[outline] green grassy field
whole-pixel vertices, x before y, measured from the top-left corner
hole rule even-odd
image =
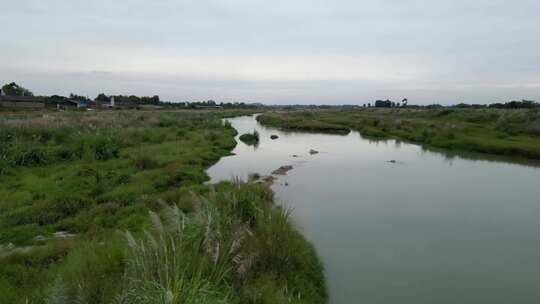
[[[258,121],[265,125],[292,130],[347,133],[351,130],[359,131],[363,136],[375,138],[392,138],[414,142],[429,147],[485,153],[497,155],[514,156],[535,159],[540,159],[540,110],[534,109],[511,110],[507,109],[465,109],[453,108],[431,109],[381,109],[371,108],[352,111],[314,111],[280,112],[268,113],[258,116]]]
[[[235,130],[219,119],[241,112],[184,111],[170,112],[106,111],[102,112],[69,112],[17,119],[0,119],[0,285],[1,303],[325,303],[326,291],[321,266],[312,247],[291,225],[288,211],[273,205],[273,193],[265,186],[235,182],[207,185],[205,169],[229,153],[235,145]]]

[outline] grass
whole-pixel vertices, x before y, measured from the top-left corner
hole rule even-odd
[[[248,145],[257,145],[259,142],[259,134],[255,129],[252,133],[248,133],[242,134],[239,138],[240,140]]]
[[[262,186],[222,183],[214,189],[204,183],[209,179],[204,170],[230,152],[235,145],[236,131],[228,124],[223,124],[220,118],[241,114],[234,112],[163,112],[107,111],[91,113],[77,112],[0,121],[0,294],[6,303],[275,303],[280,299],[294,299],[293,303],[323,303],[326,297],[321,267],[312,248],[292,226],[287,213],[272,204],[272,193]],[[233,250],[232,246],[242,229],[249,232]],[[76,236],[64,238],[53,235],[60,230]],[[237,271],[242,260],[245,271]],[[177,261],[174,267],[164,261]],[[272,296],[262,298],[263,290]],[[131,235],[129,243],[125,235]]]
[[[320,120],[318,115],[312,112],[296,112],[292,114],[288,113],[287,114],[283,113],[275,114],[277,113],[267,113],[257,116],[257,120],[263,124],[271,126],[278,127],[288,130],[294,131],[315,132],[322,132],[340,134],[348,134],[351,128],[332,121]]]
[[[358,131],[364,136],[374,138],[392,138],[414,142],[429,147],[450,150],[468,151],[507,156],[540,159],[540,111],[536,109],[523,109],[519,110],[503,109],[467,109],[453,108],[431,109],[379,109],[374,108],[351,111],[278,112],[264,114],[256,117],[262,124],[292,130],[330,132],[341,129],[344,134],[350,130]]]
[[[56,278],[44,294],[47,303],[112,303],[116,302],[123,303],[324,303],[327,297],[321,267],[313,249],[291,225],[288,211],[273,205],[271,190],[258,184],[222,183],[216,186],[206,186],[195,192],[184,193],[192,211],[186,212],[177,204],[167,204],[163,201],[159,212],[150,211],[151,227],[141,233],[123,232],[105,240],[88,242],[71,251],[58,271]]]

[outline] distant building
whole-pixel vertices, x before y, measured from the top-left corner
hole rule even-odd
[[[84,109],[88,108],[88,102],[84,101],[76,100],[65,100],[57,103],[57,109],[64,109],[62,110],[71,109]]]
[[[102,102],[101,107],[106,108],[114,108],[116,107],[116,103],[114,97],[115,96],[111,96],[110,98],[110,102],[108,103],[103,103]]]
[[[28,96],[6,96],[3,91],[0,95],[0,106],[7,108],[17,108],[36,109],[45,108],[45,103],[43,99],[38,97]]]

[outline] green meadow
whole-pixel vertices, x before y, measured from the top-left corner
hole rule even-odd
[[[243,111],[94,111],[54,113],[9,119],[0,118],[0,291],[2,303],[324,303],[327,297],[322,268],[312,247],[292,225],[289,210],[273,204],[273,194],[267,186],[233,181],[209,186],[205,170],[234,148],[236,131],[220,119],[247,113]]]
[[[388,109],[378,108],[369,108],[343,111],[333,110],[279,112],[266,113],[257,117],[259,122],[265,125],[290,130],[339,133],[345,134],[352,130],[359,131],[363,136],[375,138],[393,138],[421,144],[427,147],[476,152],[507,156],[540,159],[540,108],[524,109],[494,109],[490,108],[470,109],[451,107],[449,108],[423,109],[393,108]]]

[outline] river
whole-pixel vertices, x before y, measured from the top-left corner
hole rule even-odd
[[[292,207],[295,224],[314,245],[324,265],[331,303],[406,304],[540,303],[540,170],[537,163],[513,163],[479,157],[452,155],[426,150],[417,145],[393,141],[372,141],[355,132],[345,135],[287,132],[261,126],[251,115],[228,119],[240,134],[257,130],[261,139],[258,147],[248,146],[239,141],[233,156],[223,158],[207,171],[213,183],[237,176],[245,179],[249,173],[268,174],[282,165],[291,165],[295,168],[273,183],[278,203]],[[310,148],[321,153],[309,155]],[[269,139],[272,134],[280,136],[275,140]]]

